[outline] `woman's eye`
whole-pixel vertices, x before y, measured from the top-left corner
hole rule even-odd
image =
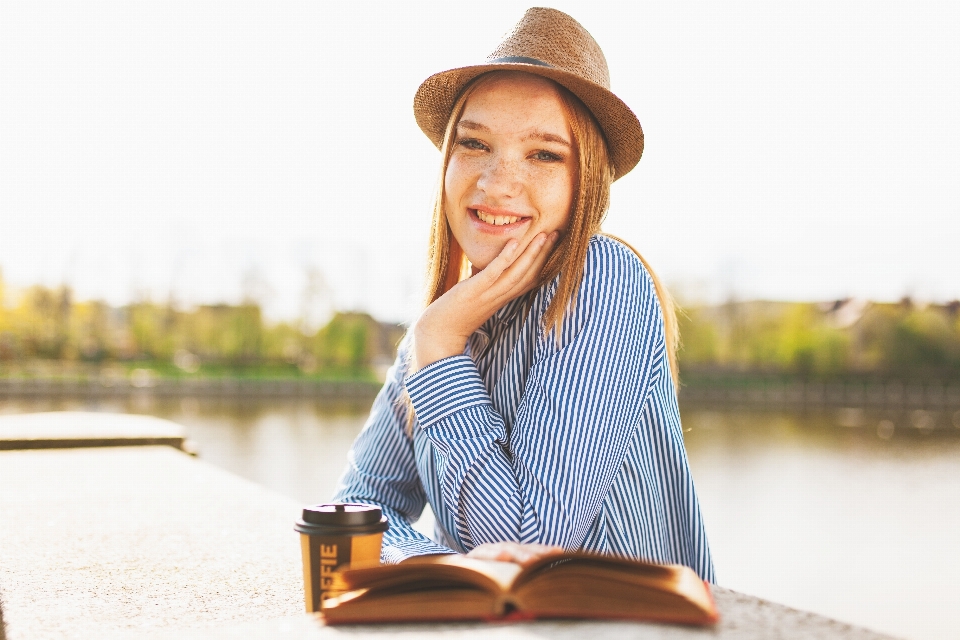
[[[471,150],[485,150],[488,148],[483,143],[478,140],[474,139],[461,139],[457,141],[458,145]]]
[[[542,150],[537,152],[533,155],[534,159],[545,162],[557,162],[562,161],[563,158],[560,155],[546,151]]]

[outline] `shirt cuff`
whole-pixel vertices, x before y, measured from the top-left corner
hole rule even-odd
[[[468,355],[457,355],[440,360],[425,367],[408,377],[405,382],[406,389],[411,399],[420,427],[425,429],[457,412],[474,407],[487,406],[492,404],[489,396],[474,362]]]
[[[397,541],[389,545],[384,545],[381,552],[381,562],[385,564],[395,564],[411,557],[422,555],[449,554],[454,554],[457,552],[428,540],[421,541],[417,540],[405,540],[403,541]]]

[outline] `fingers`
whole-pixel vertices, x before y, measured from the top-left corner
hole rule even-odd
[[[524,271],[524,285],[522,293],[524,293],[532,288],[538,283],[542,270],[558,240],[560,235],[557,230],[547,236],[544,248],[535,255],[531,263]]]
[[[540,274],[559,236],[559,232],[555,231],[549,234],[540,234],[532,240],[525,250],[501,275],[497,282],[505,289],[505,298],[512,299],[530,290],[539,280]]]
[[[546,556],[562,553],[563,549],[561,547],[536,544],[523,544],[512,542],[503,542],[499,543],[489,543],[480,545],[467,554],[471,558],[497,561],[512,562],[523,565],[528,565]]]
[[[505,552],[500,545],[494,544],[484,544],[475,548],[466,555],[471,558],[483,560],[501,560]]]
[[[510,267],[521,253],[518,240],[511,239],[506,243],[501,251],[480,273],[481,278],[493,284],[508,267]]]
[[[511,561],[525,566],[537,561],[546,556],[562,553],[562,548],[531,544],[532,545],[518,545],[517,549],[512,550],[512,557]]]
[[[513,240],[509,241],[499,255],[481,272],[492,294],[499,300],[504,299],[509,300],[529,290],[538,280],[542,267],[559,237],[559,232],[555,231],[549,234],[539,233],[535,236],[522,248]]]

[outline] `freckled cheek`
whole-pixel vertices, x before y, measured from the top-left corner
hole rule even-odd
[[[444,189],[448,202],[457,202],[470,191],[477,182],[482,170],[475,159],[460,157],[453,155],[450,160],[444,178]]]
[[[541,197],[539,210],[543,213],[542,230],[564,230],[568,227],[571,216],[570,210],[573,204],[572,185],[570,181],[562,178],[551,180],[545,180],[540,183],[541,187],[540,193]]]
[[[444,192],[448,202],[456,200],[458,191],[461,189],[460,184],[462,180],[461,175],[463,173],[452,158],[444,175]]]

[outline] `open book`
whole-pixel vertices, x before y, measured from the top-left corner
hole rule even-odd
[[[336,587],[340,593],[323,601],[322,612],[327,623],[394,622],[485,619],[580,618],[632,619],[709,625],[719,618],[708,586],[688,567],[677,565],[661,565],[609,556],[580,553],[567,553],[546,557],[524,568],[514,563],[477,560],[458,555],[423,556],[411,558],[399,564],[350,567],[338,573]]]

